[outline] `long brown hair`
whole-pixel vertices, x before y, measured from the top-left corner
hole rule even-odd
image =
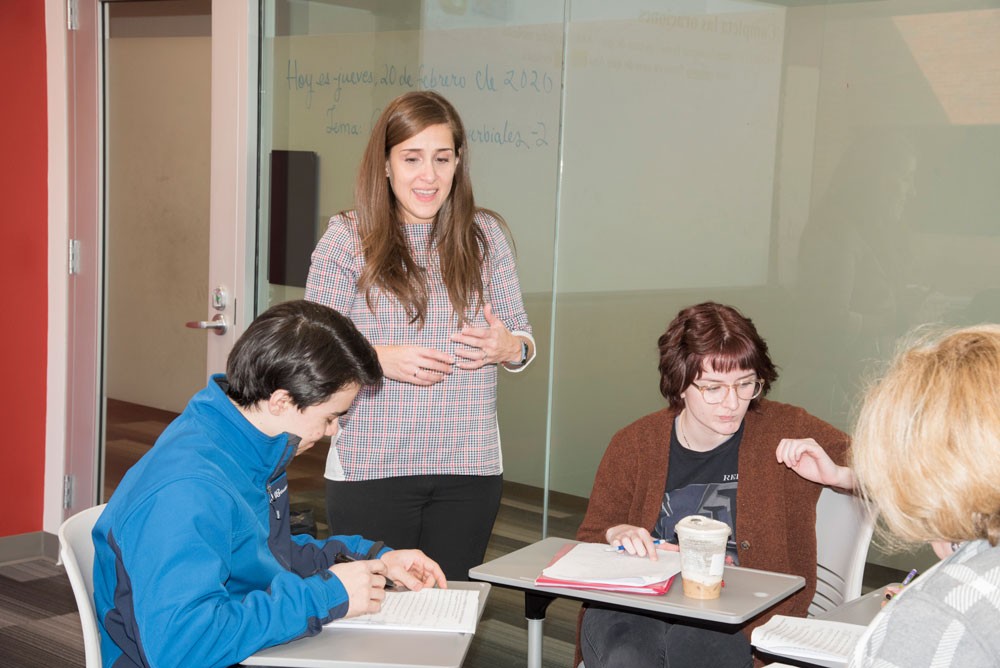
[[[395,296],[404,306],[411,321],[422,327],[426,319],[428,300],[427,272],[414,261],[403,231],[399,207],[385,174],[386,165],[391,149],[433,125],[445,124],[451,130],[458,162],[450,193],[439,211],[431,228],[430,241],[438,256],[442,277],[459,324],[464,323],[466,309],[472,306],[478,310],[484,302],[482,268],[489,258],[489,245],[485,231],[473,221],[477,211],[472,190],[465,130],[457,111],[444,97],[434,91],[415,91],[404,94],[388,104],[373,129],[361,163],[355,190],[355,202],[359,223],[359,231],[365,264],[358,281],[359,290],[365,293],[369,309],[374,309],[371,290],[379,288]],[[506,224],[496,212],[483,210],[495,217],[506,233]]]

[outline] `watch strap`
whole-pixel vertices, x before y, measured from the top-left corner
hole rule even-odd
[[[521,357],[519,361],[512,364],[515,366],[522,366],[526,363],[528,359],[529,349],[528,343],[522,339],[521,342]]]

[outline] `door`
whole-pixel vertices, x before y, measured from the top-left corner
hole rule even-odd
[[[177,385],[169,392],[157,394],[144,387],[144,401],[179,410],[187,399],[167,398],[202,387],[208,374],[223,370],[226,357],[238,334],[254,316],[254,209],[247,204],[253,193],[248,130],[255,118],[255,87],[247,84],[256,79],[250,53],[251,3],[214,2],[211,9],[211,44],[205,50],[200,73],[209,89],[198,93],[209,98],[203,112],[209,116],[202,142],[208,144],[203,180],[211,184],[205,197],[207,230],[180,229],[181,235],[151,250],[137,251],[127,237],[110,236],[111,209],[118,207],[116,223],[131,226],[129,234],[145,237],[156,230],[155,223],[177,219],[156,217],[155,205],[181,211],[190,205],[182,189],[158,198],[128,198],[126,192],[112,192],[108,176],[119,165],[104,160],[140,160],[138,169],[153,173],[166,162],[182,163],[176,155],[147,155],[147,165],[134,145],[144,132],[165,132],[134,113],[131,140],[119,141],[113,154],[108,143],[110,132],[101,124],[116,102],[106,96],[113,74],[101,68],[108,44],[103,40],[111,0],[79,0],[67,36],[71,62],[69,84],[71,237],[80,241],[78,272],[70,278],[65,517],[102,500],[104,397],[113,375],[116,388],[140,375],[127,359],[108,364],[121,351],[128,351],[136,360],[160,357],[162,373],[146,367],[130,392],[145,384],[160,390],[163,386]],[[158,262],[166,283],[156,293],[128,278],[129,273],[109,274],[109,268],[125,266],[135,276],[147,275]],[[176,322],[158,321],[165,302],[174,299],[179,290],[194,310],[171,316]],[[176,348],[164,355],[159,330],[170,329],[174,338],[187,338],[187,347]],[[193,88],[199,78],[193,70],[171,72]],[[222,326],[198,331],[184,327],[188,320]],[[124,296],[116,313],[109,309],[109,298]],[[197,275],[187,288],[180,287],[180,275]],[[179,360],[195,360],[194,365],[181,372]],[[160,176],[176,187],[177,174]],[[122,106],[115,107],[118,119],[125,119]],[[134,107],[149,101],[133,97]],[[141,77],[145,69],[130,74]]]
[[[142,456],[193,394],[203,386],[207,375],[206,332],[223,332],[219,329],[197,331],[184,327],[185,322],[225,325],[226,314],[219,312],[217,323],[204,313],[209,277],[211,114],[211,0],[153,2],[116,2],[106,4],[103,47],[104,207],[104,298],[105,354],[103,393],[104,419],[102,499],[106,501],[126,471]]]

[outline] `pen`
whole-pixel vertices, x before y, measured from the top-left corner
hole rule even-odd
[[[917,569],[911,569],[902,582],[899,588],[900,592],[904,586],[906,586],[911,583],[914,578],[918,573]],[[885,600],[888,601],[892,599],[894,595],[891,591],[886,591],[885,596]]]
[[[626,550],[623,545],[619,545],[608,550],[610,551],[613,550],[621,552]],[[655,539],[652,541],[654,545],[658,545],[667,543],[668,541],[661,539]]]
[[[350,563],[357,560],[345,553],[342,552],[335,555],[334,564]],[[388,590],[395,587],[395,583],[386,576],[385,579],[385,589]]]

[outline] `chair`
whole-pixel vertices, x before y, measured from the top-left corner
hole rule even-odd
[[[91,535],[92,530],[97,520],[105,508],[103,504],[83,511],[65,520],[58,531],[60,547],[60,558],[68,575],[79,611],[84,640],[85,664],[88,668],[101,668],[100,639],[93,599],[93,575],[94,547]]]
[[[860,596],[865,563],[874,527],[874,517],[870,515],[862,502],[855,496],[838,492],[830,488],[824,488],[819,496],[816,511],[817,565],[817,589],[808,609],[809,618]]]

